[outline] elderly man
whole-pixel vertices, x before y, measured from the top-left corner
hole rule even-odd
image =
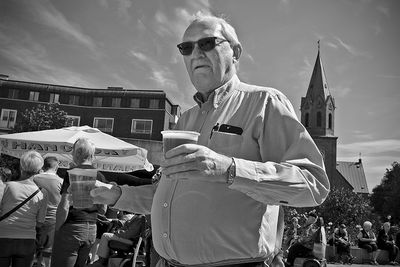
[[[100,203],[114,204],[115,208],[128,210],[138,213],[151,213],[154,247],[163,259],[158,266],[246,266],[283,265],[280,254],[283,231],[283,213],[279,205],[302,206],[315,206],[323,202],[329,190],[329,185],[321,155],[313,140],[298,120],[290,103],[284,95],[275,89],[243,84],[236,75],[237,65],[242,49],[234,28],[221,18],[199,15],[189,26],[183,36],[183,42],[178,45],[191,80],[197,91],[193,99],[198,104],[183,114],[177,123],[177,130],[187,130],[200,132],[198,144],[184,144],[168,151],[162,164],[162,176],[157,186],[125,187],[114,187],[110,189],[100,185],[91,194]]]

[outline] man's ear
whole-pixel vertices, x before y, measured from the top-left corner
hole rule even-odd
[[[242,48],[240,44],[236,44],[236,45],[232,47],[233,51],[233,58],[237,60],[240,58],[242,52]]]

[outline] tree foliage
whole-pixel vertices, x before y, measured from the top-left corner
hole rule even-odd
[[[378,216],[374,213],[370,203],[369,196],[358,194],[348,189],[344,189],[332,188],[327,198],[324,203],[317,207],[309,208],[298,208],[293,211],[293,209],[287,210],[285,213],[286,217],[285,222],[288,223],[292,220],[290,217],[297,216],[301,219],[302,215],[313,209],[317,212],[318,215],[324,219],[328,231],[331,224],[331,230],[343,223],[347,226],[347,230],[353,243],[358,232],[357,226],[361,225],[367,220],[373,223],[374,228],[380,227]]]
[[[387,216],[391,216],[391,222],[396,224],[400,223],[400,162],[392,162],[392,168],[386,169],[386,173],[382,179],[381,184],[375,187],[371,196],[371,202],[375,212],[383,218],[387,218]]]
[[[18,119],[16,126],[14,130],[16,132],[38,131],[41,130],[56,129],[68,126],[68,122],[67,113],[59,107],[59,103],[49,103],[47,104],[41,104],[31,109],[26,109],[21,115]]]

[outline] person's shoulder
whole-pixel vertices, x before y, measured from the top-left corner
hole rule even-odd
[[[271,97],[275,97],[280,99],[284,99],[286,100],[287,98],[281,91],[275,88],[266,86],[255,85],[242,82],[241,82],[237,88],[237,90],[238,90],[245,93],[256,94],[260,94]]]

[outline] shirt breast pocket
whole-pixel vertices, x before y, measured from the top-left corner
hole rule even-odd
[[[213,132],[212,137],[210,141],[209,148],[218,153],[223,154],[227,156],[234,156],[241,147],[243,141],[243,137],[244,136],[235,134],[222,132]]]

